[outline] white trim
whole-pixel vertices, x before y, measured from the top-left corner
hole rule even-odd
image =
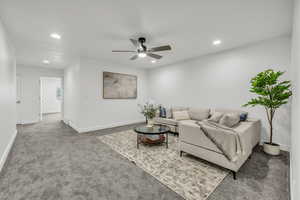
[[[284,151],[290,152],[290,146],[286,145],[280,144],[280,149]]]
[[[14,143],[15,139],[17,135],[17,131],[16,129],[10,140],[7,146],[6,147],[4,152],[0,160],[0,171],[1,171],[7,159],[11,149]]]
[[[22,121],[21,125],[24,125],[38,123],[39,121],[40,120],[36,120],[28,121],[30,120],[26,121]]]
[[[281,150],[285,151],[290,152],[290,146],[289,145],[281,144],[277,142],[274,143],[278,143],[276,144],[280,145],[280,150]],[[265,141],[260,141],[260,145],[262,146],[264,142]]]
[[[114,124],[100,125],[92,127],[80,128],[78,130],[79,133],[83,133],[99,130],[111,128],[123,126],[133,124],[145,122],[145,120],[139,119],[137,120],[133,120],[121,122],[113,123]]]
[[[79,129],[77,125],[70,120],[68,120],[64,118],[63,121],[65,124],[69,126],[76,131],[79,132]]]

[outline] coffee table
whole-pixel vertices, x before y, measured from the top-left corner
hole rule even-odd
[[[170,130],[170,128],[164,125],[154,125],[153,127],[141,126],[134,128],[134,130],[137,134],[137,148],[139,148],[139,144],[141,143],[141,138],[142,136],[153,135],[159,135],[157,136],[165,135],[165,141],[160,142],[166,144],[166,148],[168,148],[168,133]]]

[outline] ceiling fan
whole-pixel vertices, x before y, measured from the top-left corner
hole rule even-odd
[[[145,46],[146,39],[143,37],[141,37],[137,39],[139,40],[131,39],[130,38],[131,43],[136,47],[136,50],[114,50],[111,52],[126,52],[135,53],[135,55],[130,58],[130,60],[134,60],[138,58],[143,58],[148,56],[155,59],[161,59],[163,56],[153,53],[156,52],[172,50],[170,45],[166,45],[157,47],[155,47],[148,49],[147,46]]]

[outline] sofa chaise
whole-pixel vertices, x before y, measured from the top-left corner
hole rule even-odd
[[[253,148],[260,142],[261,124],[260,120],[248,118],[246,120],[240,121],[234,126],[230,128],[232,130],[238,133],[240,137],[243,137],[244,143],[242,152],[235,161],[229,160],[228,158],[220,148],[200,127],[198,123],[209,119],[215,113],[229,114],[246,115],[249,113],[240,110],[218,109],[202,109],[190,108],[176,107],[171,109],[172,114],[167,118],[163,118],[159,117],[155,118],[155,123],[169,126],[172,132],[175,132],[179,134],[179,144],[180,157],[185,153],[190,154],[220,166],[232,170],[234,179],[236,179],[236,173],[247,159],[249,158],[252,153]],[[190,117],[177,118],[172,115],[179,111],[184,111],[185,109]]]

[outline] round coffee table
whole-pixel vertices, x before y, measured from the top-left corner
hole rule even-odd
[[[139,148],[139,144],[141,143],[141,138],[142,136],[153,135],[159,135],[157,136],[165,135],[165,141],[160,142],[166,144],[166,148],[168,148],[168,133],[170,130],[170,128],[164,125],[154,125],[153,127],[141,126],[134,128],[134,130],[137,134],[137,148]]]

